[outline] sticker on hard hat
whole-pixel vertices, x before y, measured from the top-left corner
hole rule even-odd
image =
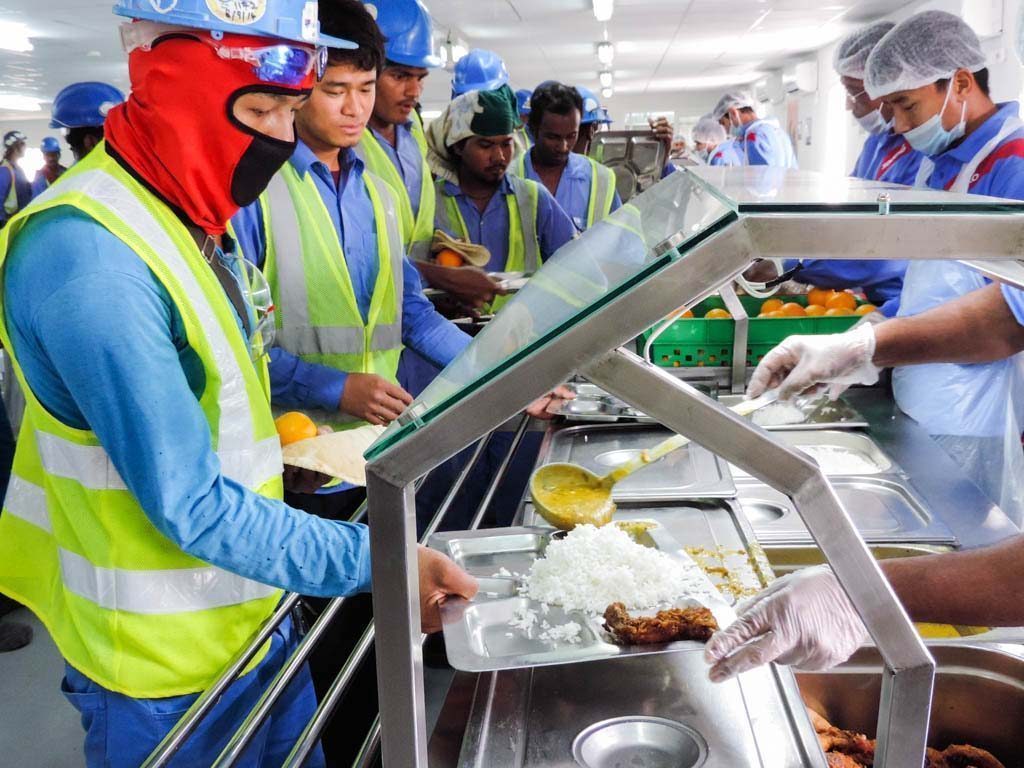
[[[364,3],[364,7],[374,20],[378,20],[378,10],[376,5],[372,3]]]
[[[263,17],[266,11],[266,0],[206,0],[208,7],[217,18],[224,22],[237,25],[247,25],[255,23]]]
[[[311,0],[304,5],[301,22],[301,36],[303,40],[313,42],[318,38],[319,28],[318,4],[315,0]]]
[[[172,11],[178,6],[178,0],[149,0],[151,6],[157,13],[164,14],[170,13]]]

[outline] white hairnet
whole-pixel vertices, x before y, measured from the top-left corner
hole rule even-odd
[[[753,96],[750,92],[742,91],[731,91],[722,96],[712,112],[713,119],[719,120],[727,114],[730,109],[756,108],[756,102]]]
[[[863,80],[865,75],[865,68],[868,56],[879,41],[891,30],[896,26],[894,22],[882,21],[857,30],[842,39],[837,46],[834,56],[834,69],[841,76]]]
[[[899,24],[876,45],[866,61],[865,88],[871,98],[875,99],[898,92],[922,87],[950,77],[960,68],[976,72],[987,66],[978,36],[959,16],[940,11],[925,11],[911,17]]]
[[[692,134],[694,142],[716,145],[720,144],[726,140],[726,133],[723,126],[709,114],[701,117],[698,121],[693,130]]]

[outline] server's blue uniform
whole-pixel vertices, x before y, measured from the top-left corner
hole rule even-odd
[[[708,165],[713,166],[739,166],[744,165],[744,158],[741,147],[739,142],[734,139],[728,139],[716,147],[711,153],[708,159]]]
[[[901,135],[890,132],[874,134],[868,136],[851,176],[855,178],[901,184],[910,186],[914,184],[922,158],[921,154],[911,148],[909,144]]]
[[[798,166],[794,149],[790,138],[775,119],[764,118],[756,120],[744,126],[740,144],[747,165],[760,165],[796,169]]]

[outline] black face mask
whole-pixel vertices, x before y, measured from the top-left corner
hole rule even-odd
[[[235,169],[231,182],[231,195],[234,202],[240,207],[248,206],[255,201],[266,188],[272,178],[292,155],[297,145],[297,141],[285,142],[260,134],[254,134],[253,140],[243,155]]]
[[[290,141],[283,141],[259,132],[239,121],[234,114],[234,104],[239,97],[249,92],[276,93],[293,96],[300,93],[293,89],[281,88],[263,84],[256,86],[248,86],[233,93],[228,101],[227,110],[229,121],[239,130],[254,138],[240,159],[232,176],[230,192],[233,201],[240,207],[245,207],[256,201],[268,185],[271,179],[291,157],[297,145],[297,137]]]

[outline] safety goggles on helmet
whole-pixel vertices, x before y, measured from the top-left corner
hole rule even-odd
[[[314,69],[318,80],[322,79],[328,60],[328,48],[321,46],[315,47],[284,42],[263,46],[234,46],[224,42],[222,33],[204,31],[189,27],[169,25],[146,21],[121,24],[121,37],[124,50],[127,54],[137,49],[150,50],[153,44],[162,37],[185,34],[213,48],[219,57],[230,60],[239,60],[252,65],[253,73],[261,82],[287,86],[297,86],[303,83]]]

